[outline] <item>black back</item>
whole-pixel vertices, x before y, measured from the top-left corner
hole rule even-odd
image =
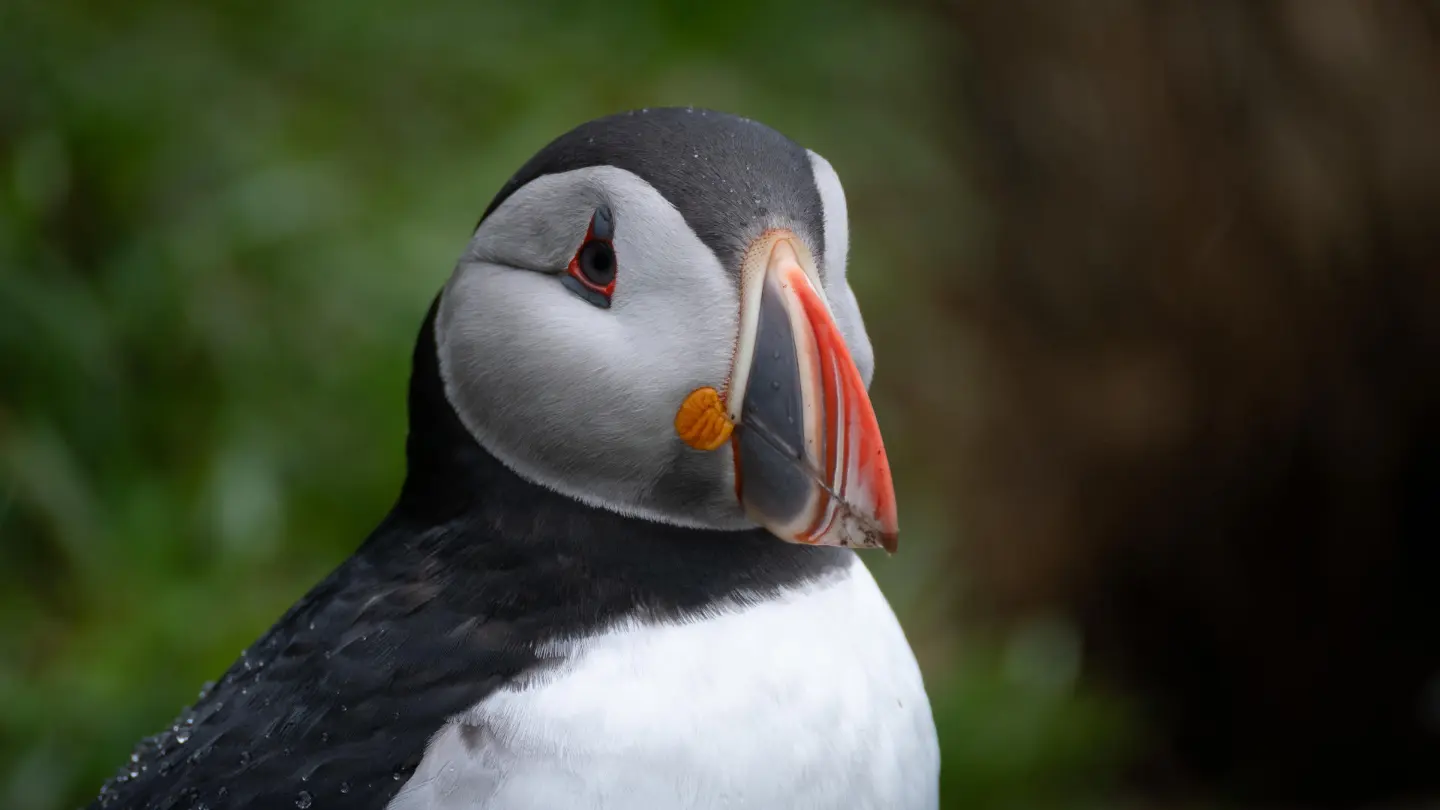
[[[91,808],[288,808],[312,804],[318,810],[382,809],[414,771],[431,736],[449,720],[500,687],[547,665],[535,651],[544,640],[590,632],[628,614],[677,619],[731,601],[760,600],[784,588],[826,576],[848,562],[851,551],[786,545],[763,531],[713,532],[656,524],[589,507],[520,478],[483,450],[465,430],[443,394],[436,357],[433,304],[417,343],[411,384],[407,479],[395,507],[358,551],[286,613],[173,727],[141,743],[127,768],[108,784]]]

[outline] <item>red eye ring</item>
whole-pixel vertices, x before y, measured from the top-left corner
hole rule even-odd
[[[595,212],[588,227],[584,240],[567,267],[566,286],[591,303],[604,308],[608,308],[615,289],[617,274],[617,264],[613,246],[614,220],[608,208],[602,207]]]

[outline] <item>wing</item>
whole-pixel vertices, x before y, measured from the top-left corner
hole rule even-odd
[[[108,783],[91,808],[122,810],[185,808],[317,807],[332,810],[383,808],[415,769],[431,736],[453,717],[535,663],[518,622],[485,616],[480,599],[504,589],[507,565],[474,558],[463,575],[434,548],[447,544],[445,535],[464,531],[464,527],[434,529],[412,542],[370,542],[302,599],[169,729],[140,743],[126,768]]]

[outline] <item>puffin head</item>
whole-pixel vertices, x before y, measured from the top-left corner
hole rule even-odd
[[[845,273],[848,239],[845,196],[830,163],[762,124],[727,114],[691,109],[652,109],[611,116],[581,125],[543,148],[505,184],[484,214],[437,305],[434,336],[445,395],[466,429],[484,448],[521,477],[596,507],[670,524],[729,531],[761,525],[782,540],[811,544],[895,549],[898,527],[891,473],[867,389],[873,373],[873,352]]]

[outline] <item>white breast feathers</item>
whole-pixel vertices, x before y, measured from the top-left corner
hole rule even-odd
[[[939,755],[934,725],[918,667],[895,616],[866,568],[857,559],[839,575],[748,606],[738,606],[681,623],[631,620],[595,636],[555,644],[549,650],[561,662],[523,685],[499,691],[454,720],[434,737],[420,766],[390,805],[391,810],[593,809],[808,808],[927,810],[938,806]]]

